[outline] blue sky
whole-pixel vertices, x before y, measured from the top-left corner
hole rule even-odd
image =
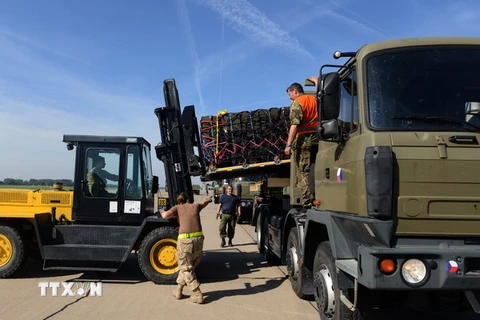
[[[198,117],[226,109],[231,112],[285,106],[289,103],[285,88],[293,82],[303,83],[304,78],[317,74],[322,63],[339,63],[331,57],[335,50],[353,51],[366,43],[390,39],[431,36],[480,36],[480,5],[479,1],[409,0],[400,1],[378,0],[294,0],[235,0],[91,1],[30,1],[2,1],[0,13],[0,145],[1,155],[0,180],[7,178],[27,179],[32,178],[73,179],[74,153],[68,152],[62,140],[63,134],[90,134],[144,136],[154,147],[160,140],[158,124],[153,109],[164,104],[162,89],[164,79],[176,78],[182,106],[195,104]],[[152,152],[154,170],[163,182],[163,167]]]

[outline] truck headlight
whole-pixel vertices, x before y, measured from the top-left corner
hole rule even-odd
[[[244,207],[245,207],[246,203],[245,202],[241,202],[241,206]]]
[[[422,285],[427,278],[429,270],[424,262],[418,259],[409,259],[404,262],[401,269],[403,278],[407,284],[414,286],[418,286]]]

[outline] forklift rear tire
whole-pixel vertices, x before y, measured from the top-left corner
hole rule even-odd
[[[139,266],[146,278],[156,284],[175,284],[179,270],[176,254],[178,231],[178,229],[173,227],[160,227],[151,231],[143,240],[139,248],[138,255],[138,260]]]
[[[28,260],[26,252],[25,242],[18,230],[10,226],[0,225],[0,278],[5,278],[13,276],[22,270]]]

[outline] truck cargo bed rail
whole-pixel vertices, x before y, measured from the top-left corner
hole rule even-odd
[[[232,178],[242,176],[250,176],[263,175],[273,173],[285,172],[285,176],[288,177],[290,172],[290,165],[291,161],[289,158],[285,160],[271,161],[248,164],[217,168],[213,167],[209,167],[205,175],[202,177],[202,181],[220,180]]]

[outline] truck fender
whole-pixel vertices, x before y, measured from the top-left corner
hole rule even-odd
[[[326,224],[319,221],[308,220],[303,231],[302,248],[301,253],[304,265],[310,270],[313,270],[314,259],[317,248],[320,243],[333,240],[330,236],[330,228],[327,222]],[[335,248],[333,246],[332,252],[336,258],[335,252]]]
[[[160,216],[152,216],[146,218],[143,222],[138,231],[134,241],[133,242],[129,251],[129,254],[133,250],[137,251],[141,243],[145,236],[153,230],[162,226],[167,227],[174,227],[178,229],[178,222],[175,220],[169,220],[165,219]],[[124,257],[125,261],[128,255]]]
[[[282,233],[282,253],[286,253],[288,237],[292,228],[296,228],[297,230],[299,247],[299,253],[301,254],[301,258],[303,258],[303,254],[305,245],[304,238],[305,240],[305,226],[304,219],[302,220],[298,215],[298,210],[292,209],[286,215]]]

